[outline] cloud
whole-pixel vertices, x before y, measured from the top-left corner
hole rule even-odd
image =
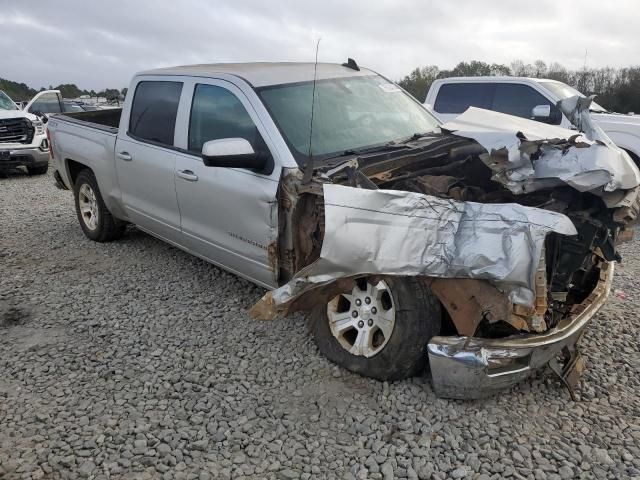
[[[89,89],[126,86],[134,72],[159,66],[230,61],[313,61],[317,37],[321,37],[319,60],[341,62],[349,57],[396,80],[417,66],[436,64],[443,68],[450,68],[460,61],[475,59],[490,62],[508,63],[513,60],[559,62],[570,68],[581,68],[586,53],[589,66],[625,66],[635,63],[640,49],[639,25],[636,2],[628,0],[607,3],[593,0],[578,2],[500,0],[489,3],[466,0],[451,2],[434,2],[419,0],[388,2],[329,0],[311,3],[292,0],[272,1],[247,0],[242,2],[193,0],[174,2],[153,0],[94,2],[79,0],[24,2],[2,7],[0,15],[1,76],[37,87],[70,83]]]

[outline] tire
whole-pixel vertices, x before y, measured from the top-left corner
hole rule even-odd
[[[32,176],[37,175],[41,175],[47,173],[48,169],[48,164],[46,165],[32,167],[27,165],[27,171],[28,175]]]
[[[353,327],[339,327],[356,329],[347,332],[349,337],[345,334],[337,336],[337,324],[347,325],[350,320],[339,316],[345,308],[345,303],[351,304],[346,310],[354,320],[353,309],[360,308],[355,305],[358,300],[362,303],[363,299],[359,292],[368,290],[372,284],[364,278],[358,280],[358,286],[346,297],[351,297],[351,302],[341,294],[312,312],[311,328],[319,350],[331,361],[355,373],[380,380],[397,380],[407,378],[421,373],[427,362],[426,346],[431,337],[439,333],[441,326],[441,304],[425,284],[415,278],[407,277],[385,277],[377,285],[378,290],[381,283],[385,284],[388,293],[382,296],[382,301],[373,302],[389,312],[394,311],[395,322],[388,339],[369,342],[373,349],[366,348],[360,349],[355,346],[362,330],[358,323]],[[359,317],[364,321],[373,323],[372,329],[376,329],[376,322],[382,325],[380,318],[374,319],[373,314],[360,311]],[[330,318],[341,319],[333,323],[334,327],[332,332]],[[347,350],[355,335],[352,348]],[[376,332],[373,338],[381,333]]]
[[[100,193],[95,177],[92,171],[88,169],[84,169],[77,176],[74,186],[74,195],[76,211],[79,223],[85,235],[91,240],[99,242],[107,242],[120,238],[123,234],[126,228],[126,223],[114,217],[109,211],[105,205]]]

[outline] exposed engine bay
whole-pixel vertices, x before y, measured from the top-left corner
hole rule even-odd
[[[623,152],[598,138],[590,139],[569,131],[520,119],[504,130],[492,127],[510,122],[514,117],[472,109],[439,131],[416,136],[407,142],[355,155],[338,157],[285,175],[281,184],[279,212],[280,223],[279,242],[273,257],[280,288],[267,294],[251,311],[257,318],[270,318],[293,311],[311,309],[340,290],[349,288],[357,274],[417,275],[426,282],[445,307],[452,333],[485,338],[499,338],[523,332],[542,333],[553,328],[592,293],[599,280],[603,263],[620,260],[615,244],[629,238],[628,224],[638,216],[638,171]],[[417,231],[425,232],[419,241],[438,246],[438,250],[422,250],[406,239]],[[354,250],[341,259],[341,253],[362,242],[365,255]],[[395,252],[403,249],[415,250],[405,258]],[[408,217],[400,224],[390,219],[395,215]],[[341,237],[342,244],[325,238],[329,230],[333,239]],[[439,230],[441,237],[429,236],[431,229]],[[387,262],[391,251],[397,266]],[[373,229],[358,230],[362,225],[370,223]],[[353,258],[353,268],[343,267]],[[460,216],[447,218],[452,210]],[[392,240],[399,231],[403,239]],[[351,209],[340,213],[337,207]],[[337,186],[352,187],[350,192]]]

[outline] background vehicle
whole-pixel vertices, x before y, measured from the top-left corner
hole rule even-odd
[[[99,110],[99,107],[75,101],[63,99],[59,90],[46,90],[38,93],[28,102],[24,105],[23,109],[28,112],[47,119],[49,114],[68,113]]]
[[[24,166],[30,175],[45,174],[48,168],[49,157],[48,142],[42,121],[35,115],[22,111],[4,92],[0,91],[0,175],[4,175],[9,170],[17,167]]]
[[[92,105],[84,103],[78,103],[77,101],[76,105],[77,105],[84,111],[95,111],[100,110],[103,108],[102,107],[94,105]]]
[[[230,64],[177,67],[144,72],[134,76],[123,108],[52,116],[48,124],[58,185],[73,190],[79,223],[87,238],[103,242],[121,237],[127,222],[186,251],[272,290],[259,305],[274,311],[286,304],[278,299],[301,293],[286,310],[312,310],[313,331],[320,350],[331,360],[355,372],[381,379],[399,379],[418,373],[426,364],[427,344],[434,346],[431,370],[446,396],[478,396],[518,380],[565,349],[572,350],[584,326],[606,298],[617,236],[627,221],[615,203],[610,209],[594,194],[572,189],[560,180],[545,189],[518,196],[493,179],[481,156],[488,150],[466,136],[441,132],[436,118],[395,84],[350,60],[347,64]],[[489,367],[476,365],[477,372],[469,373],[464,347],[446,348],[446,342],[465,340],[466,334],[483,347],[483,361],[490,361],[494,353],[501,369],[499,382],[492,380]],[[513,284],[518,292],[532,281],[530,272],[544,269],[547,261],[550,273],[537,276],[541,283],[526,288],[526,309],[506,293],[504,272],[522,272]],[[633,203],[639,175],[626,155],[622,155],[625,199]],[[326,271],[313,277],[326,280],[318,289],[310,288],[304,273],[327,263],[341,271]],[[461,222],[458,209],[467,209],[476,221],[470,238],[467,229],[451,227]],[[544,224],[557,235],[542,255],[545,236],[530,231]],[[348,258],[331,262],[325,247],[336,244],[334,255],[349,251]],[[491,129],[506,130],[516,118],[503,115]],[[574,132],[556,129],[552,133],[566,134],[567,150],[581,154],[568,140]],[[444,217],[445,225],[396,225],[392,222],[438,222]],[[593,148],[604,155],[621,153],[598,143]],[[576,240],[565,236],[579,227],[585,233]],[[517,263],[492,272],[492,267],[506,260]],[[544,209],[557,194],[561,197],[552,211]],[[455,237],[455,247],[450,253],[442,250]],[[554,303],[546,305],[547,293],[555,293]],[[485,236],[496,234],[509,237],[499,241]],[[506,335],[512,335],[507,346],[500,343]],[[354,208],[355,200],[364,201],[364,207]],[[455,261],[458,252],[470,257]],[[581,179],[589,179],[588,172],[580,171]],[[508,251],[492,251],[508,244]],[[400,257],[412,253],[413,262]],[[490,306],[476,303],[489,298]],[[378,249],[390,249],[380,257]]]
[[[45,117],[49,114],[56,114],[65,112],[63,99],[59,90],[46,90],[38,93],[25,105],[24,110],[29,113],[36,115],[40,117]]]
[[[82,102],[69,100],[62,100],[63,113],[70,113],[88,111],[96,111],[102,108],[97,106],[87,104]]]
[[[584,95],[573,88],[559,81],[535,78],[517,77],[459,77],[440,79],[433,82],[426,96],[425,104],[443,122],[454,118],[471,106],[500,112],[567,128],[574,128],[571,123],[556,106],[558,102],[569,97]],[[590,108],[591,117],[618,146],[626,150],[638,165],[640,161],[640,115],[624,114],[610,112],[594,102]]]

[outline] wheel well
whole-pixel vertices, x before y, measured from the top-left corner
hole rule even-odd
[[[85,165],[71,159],[66,160],[70,178],[72,183],[71,187],[73,188],[73,185],[75,185],[76,180],[80,172],[85,169],[91,169]]]
[[[640,158],[638,155],[631,151],[623,148],[624,151],[627,152],[636,165],[640,168]]]

